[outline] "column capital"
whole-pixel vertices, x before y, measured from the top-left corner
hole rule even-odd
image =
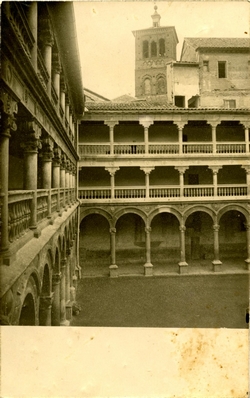
[[[246,173],[246,174],[250,174],[250,165],[242,165],[241,168],[245,169]]]
[[[109,172],[111,176],[114,176],[116,172],[120,170],[120,167],[105,167],[105,170]]]
[[[184,121],[180,122],[174,121],[174,124],[177,125],[178,130],[183,130],[184,127],[187,123],[187,121]]]
[[[154,122],[153,118],[148,116],[147,114],[147,116],[143,116],[139,117],[139,124],[143,126],[145,128],[149,128]]]
[[[42,140],[42,157],[44,161],[52,161],[52,159],[54,156],[53,147],[54,149],[54,141],[49,137]]]
[[[61,152],[61,148],[60,148],[56,146],[55,148],[54,146],[53,155],[53,162],[54,166],[60,166],[62,156]]]
[[[156,168],[154,167],[144,166],[146,167],[140,167],[140,170],[144,171],[144,173],[149,175],[151,172],[152,171]]]
[[[246,223],[248,222],[244,223],[244,225],[247,231],[250,230],[250,223]]]
[[[53,295],[52,293],[50,296],[40,296],[40,309],[45,310],[49,308],[52,305]]]
[[[110,228],[109,232],[111,233],[109,234],[115,234],[116,232],[116,228]]]
[[[62,68],[58,52],[54,51],[56,52],[53,51],[52,58],[52,68],[54,72],[55,73],[56,73],[60,74],[62,70]]]
[[[222,166],[216,166],[212,165],[207,167],[212,170],[213,174],[218,174],[218,172],[221,168],[222,170]]]
[[[189,167],[190,166],[175,166],[175,168],[178,172],[179,171],[180,174],[184,174],[187,169],[188,171]]]
[[[218,224],[214,224],[213,226],[213,230],[216,232],[218,232],[220,228],[220,225]]]
[[[250,129],[250,123],[246,121],[241,122],[240,120],[240,122],[244,127],[246,129]]]
[[[62,152],[61,159],[61,163],[60,165],[61,169],[66,169],[67,161],[66,155],[63,153]]]
[[[208,119],[207,123],[210,125],[211,125],[212,128],[216,128],[221,122],[222,121],[209,121]]]
[[[18,106],[16,101],[6,92],[2,91],[1,94],[1,98],[3,106],[2,111],[2,122],[1,135],[4,135],[10,137],[10,133],[11,131],[15,131],[17,130],[16,119],[14,115],[18,112]]]
[[[58,274],[53,274],[52,279],[52,284],[55,285],[60,283],[61,277],[61,273],[56,273]]]
[[[185,232],[186,230],[186,226],[185,225],[181,225],[180,224],[179,229],[181,232]]]
[[[110,121],[105,121],[104,119],[104,124],[111,128],[114,128],[115,125],[119,124],[119,121],[118,120]]]
[[[148,226],[146,226],[145,229],[145,233],[148,234],[151,232],[152,228]]]
[[[30,121],[28,121],[22,122],[21,129],[23,133],[24,140],[25,141],[21,143],[21,147],[27,152],[37,152],[39,148],[41,150],[42,146],[40,138],[42,133],[42,129],[39,123],[34,119]]]
[[[53,30],[51,24],[50,20],[47,16],[43,17],[39,16],[40,27],[39,31],[41,40],[45,46],[53,46],[54,42]]]

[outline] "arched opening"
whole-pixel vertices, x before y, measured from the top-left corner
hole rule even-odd
[[[148,58],[149,56],[149,44],[147,40],[146,40],[144,41],[143,42],[143,58]]]
[[[45,264],[44,268],[42,285],[40,298],[39,313],[39,325],[43,326],[47,326],[51,325],[51,302],[50,295],[51,291],[50,284],[50,274],[48,264]]]
[[[229,263],[233,266],[242,265],[242,263],[247,257],[247,244],[246,225],[245,227],[246,220],[245,216],[240,212],[236,210],[230,210],[222,215],[219,223],[220,227],[219,232],[219,237],[220,259],[223,263]]]
[[[146,78],[144,81],[143,87],[144,85],[143,90],[145,95],[151,95],[151,82],[149,78]]]
[[[165,77],[159,77],[157,81],[157,94],[164,94],[166,91],[166,82],[164,78]]]
[[[151,44],[151,57],[156,57],[157,55],[157,45],[155,41],[152,41]]]
[[[51,321],[52,326],[59,326],[60,324],[60,300],[61,296],[60,277],[60,260],[59,251],[57,247],[55,257],[55,263],[53,269],[52,284],[53,300],[52,304]]]
[[[119,274],[129,274],[134,273],[139,274],[143,274],[143,266],[145,262],[145,224],[143,219],[139,215],[132,213],[128,213],[121,216],[118,220],[116,224],[116,262],[119,268]]]
[[[161,56],[165,56],[165,40],[161,38],[159,41],[159,55]]]
[[[211,267],[211,262],[214,257],[214,248],[213,244],[214,240],[213,233],[213,221],[209,214],[202,211],[197,211],[191,214],[190,214],[186,221],[186,232],[185,236],[186,250],[186,260],[189,265],[200,265],[207,266]]]
[[[80,224],[79,249],[79,260],[82,271],[82,275],[85,276],[107,275],[107,277],[109,273],[110,257],[110,235],[109,228],[110,228],[108,220],[102,215],[98,214],[90,214],[83,219]]]
[[[22,308],[19,320],[19,325],[24,326],[32,326],[36,325],[36,323],[35,318],[36,320],[35,313],[35,306],[33,297],[31,293],[28,293],[25,298]]]
[[[173,268],[173,272],[178,270],[178,263],[180,260],[180,241],[179,222],[175,215],[170,213],[166,213],[162,212],[154,217],[151,223],[151,261],[153,265],[155,270],[167,267],[170,271],[170,267]]]

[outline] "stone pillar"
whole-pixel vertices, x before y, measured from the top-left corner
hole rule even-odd
[[[208,166],[208,168],[212,170],[213,174],[213,182],[214,192],[213,196],[216,197],[218,196],[218,190],[217,179],[218,171],[223,167],[221,166],[216,166],[212,165],[214,166]]]
[[[245,169],[246,173],[246,177],[247,191],[247,196],[250,197],[250,165],[242,165],[244,166],[240,166],[244,169]]]
[[[42,296],[40,297],[39,314],[39,325],[42,326],[51,326],[51,315],[52,301],[52,297],[54,296],[50,295],[52,296]]]
[[[31,1],[33,2],[28,3],[28,10],[27,17],[29,25],[32,35],[34,39],[34,43],[31,52],[31,60],[35,71],[37,72],[37,41],[38,21],[37,2],[35,1]]]
[[[17,102],[12,99],[9,94],[8,94],[2,90],[1,93],[1,98],[3,106],[2,111],[1,119],[2,124],[0,134],[0,163],[1,197],[2,208],[1,215],[1,241],[0,252],[3,258],[3,262],[7,265],[9,265],[9,261],[4,259],[4,255],[8,255],[9,246],[9,242],[8,221],[9,217],[8,210],[8,194],[9,186],[8,188],[9,164],[9,140],[11,136],[10,133],[17,130],[16,120],[14,115],[18,112]]]
[[[244,123],[241,123],[244,125],[245,131],[245,141],[246,149],[246,153],[249,153],[250,152],[249,147],[249,125]]]
[[[65,154],[62,154],[61,160],[60,171],[60,183],[61,191],[63,191],[63,205],[64,209],[66,207],[65,194],[65,174],[66,162],[66,158]]]
[[[183,129],[186,123],[176,122],[174,123],[177,125],[178,129],[178,134],[179,150],[179,154],[183,154]]]
[[[115,199],[115,175],[116,171],[120,170],[120,168],[118,167],[105,167],[105,170],[109,172],[110,174],[110,178],[111,194],[111,199]]]
[[[110,271],[110,277],[118,277],[118,267],[116,264],[116,249],[115,245],[116,239],[116,229],[114,228],[110,228],[110,240],[111,264],[109,267]]]
[[[48,191],[48,218],[51,218],[51,193],[52,167],[53,149],[54,144],[52,139],[51,138],[47,138],[43,140],[42,145],[42,183],[43,189],[49,190]]]
[[[187,166],[176,166],[175,169],[179,171],[179,177],[180,193],[180,198],[184,198],[184,175],[185,171],[189,169],[189,167]]]
[[[39,124],[34,120],[32,121],[24,122],[22,126],[22,135],[24,139],[20,146],[24,149],[24,173],[25,177],[24,184],[24,189],[34,191],[31,207],[31,221],[30,228],[35,230],[34,232],[34,236],[38,237],[37,224],[37,177],[38,149],[42,148],[40,139],[41,135],[41,128]]]
[[[63,111],[63,116],[62,120],[64,124],[65,122],[65,100],[66,86],[64,82],[64,79],[61,73],[60,78],[60,101],[61,107]]]
[[[144,171],[145,175],[145,183],[146,195],[146,199],[149,199],[150,197],[150,191],[149,174],[156,168],[154,167],[140,167],[140,170]]]
[[[65,291],[66,309],[66,318],[69,322],[71,320],[72,316],[72,304],[70,300],[71,298],[70,294],[71,280],[70,264],[71,262],[71,249],[73,248],[69,248],[67,251],[67,255],[66,268],[66,282]]]
[[[152,276],[153,274],[153,266],[151,262],[151,240],[150,235],[151,231],[151,227],[147,226],[145,228],[145,238],[146,256],[146,262],[144,265],[144,275],[147,276]]]
[[[143,120],[140,118],[139,117],[139,122],[144,128],[144,140],[145,150],[145,154],[148,154],[149,152],[149,143],[148,132],[149,128],[153,123],[153,121],[151,120]]]
[[[214,235],[214,260],[212,261],[213,265],[214,272],[215,271],[220,271],[221,269],[222,262],[219,259],[219,227],[220,227],[217,223],[217,222],[213,225]]]
[[[64,260],[61,260],[61,271],[60,290],[61,296],[60,315],[60,325],[63,326],[68,326],[69,324],[69,323],[66,319],[66,295],[65,291],[66,285],[66,275],[65,277],[66,269],[66,259],[62,259]]]
[[[65,177],[65,186],[66,192],[65,199],[66,205],[69,205],[70,204],[69,195],[69,170],[70,164],[69,160],[66,160]]]
[[[61,275],[60,273],[58,274],[53,274],[52,281],[53,298],[52,305],[52,317],[51,322],[52,326],[60,326],[60,311],[61,307],[60,298],[60,285]]]
[[[249,270],[250,270],[250,223],[246,223],[245,226],[246,230],[246,234],[247,250],[247,259],[245,260],[246,264],[246,269]]]
[[[54,43],[53,31],[51,25],[50,20],[47,18],[39,18],[41,28],[39,32],[41,39],[43,43],[43,57],[45,66],[49,76],[47,84],[47,92],[50,98],[51,96],[51,88],[52,66],[52,47]]]
[[[107,121],[103,122],[109,127],[109,132],[110,148],[110,155],[114,155],[114,128],[117,123],[118,125],[118,121]]]
[[[58,99],[57,104],[57,110],[59,114],[60,102],[61,98],[60,97],[60,79],[61,67],[58,55],[56,52],[55,57],[53,53],[53,85]]]
[[[179,228],[180,232],[180,256],[181,258],[179,264],[179,272],[180,274],[187,273],[188,268],[188,265],[186,261],[185,248],[185,234],[186,228],[184,224],[181,224]]]
[[[65,118],[67,122],[66,125],[68,122],[67,134],[69,131],[69,100],[67,96],[65,98]]]
[[[216,154],[217,152],[216,141],[217,143],[216,136],[216,128],[218,124],[219,123],[212,123],[214,122],[210,123],[210,124],[212,128],[212,142],[213,150],[213,154]]]
[[[56,209],[59,214],[61,209],[60,198],[60,172],[61,154],[61,150],[59,147],[55,147],[54,150],[54,154],[52,166],[52,188],[57,188],[57,207]]]

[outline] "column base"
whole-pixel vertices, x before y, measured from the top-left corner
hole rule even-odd
[[[219,260],[214,260],[212,261],[213,267],[213,271],[216,272],[221,271],[222,267],[222,262]]]
[[[250,258],[249,258],[245,260],[246,265],[246,269],[249,270],[250,270]]]
[[[65,307],[66,311],[66,318],[69,322],[72,318],[72,302],[68,302]]]
[[[179,274],[184,274],[188,273],[188,262],[187,264],[184,260],[183,262],[180,262],[178,263],[179,267]]]
[[[8,250],[3,250],[5,251],[0,251],[0,265],[10,266],[12,262],[16,260],[16,253],[12,253]]]
[[[35,227],[31,226],[30,228],[33,232],[33,234],[35,238],[39,238],[41,235],[41,231],[36,228],[38,227],[34,226]]]
[[[110,274],[109,276],[112,278],[114,277],[118,277],[118,266],[113,264],[109,266]]]
[[[147,276],[152,276],[153,274],[153,265],[150,263],[145,263],[144,266],[144,275]]]
[[[70,324],[70,322],[69,321],[65,319],[66,320],[64,320],[60,322],[60,326],[69,326]]]

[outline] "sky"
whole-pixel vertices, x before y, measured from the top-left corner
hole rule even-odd
[[[134,95],[135,41],[132,31],[152,27],[152,21],[151,16],[154,12],[154,1],[88,1],[84,1],[75,1],[74,5],[78,43],[83,80],[83,86],[105,97],[112,99],[125,94]],[[179,42],[177,46],[177,60],[179,60],[184,37],[249,37],[250,9],[250,0],[238,1],[191,1],[180,1],[176,0],[168,1],[161,0],[157,2],[158,12],[161,16],[161,26],[175,26]]]

